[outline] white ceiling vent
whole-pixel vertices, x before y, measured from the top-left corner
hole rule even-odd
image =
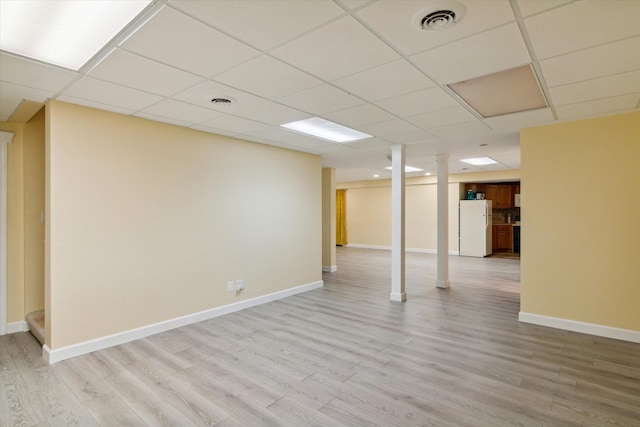
[[[466,9],[462,4],[452,1],[435,1],[430,3],[430,5],[422,9],[413,16],[413,26],[419,30],[432,31],[436,31],[450,28],[458,22],[464,17]]]

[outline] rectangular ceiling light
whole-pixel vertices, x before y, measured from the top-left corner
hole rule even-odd
[[[49,0],[30,0],[28,1],[0,1],[0,49],[47,63],[77,71],[98,52],[145,8],[153,0],[103,0],[99,1]]]
[[[493,164],[497,164],[498,162],[488,157],[481,157],[479,158],[474,158],[462,159],[459,161],[463,162],[476,166],[488,165]]]
[[[416,172],[423,171],[423,169],[418,168],[406,165],[405,166],[405,173],[412,172]],[[389,167],[385,167],[385,169],[390,170],[392,170],[392,168],[390,165]]]
[[[547,107],[546,102],[533,71],[529,65],[520,67],[448,85],[449,88],[484,118]]]
[[[297,132],[334,142],[343,143],[360,140],[373,137],[373,136],[341,125],[318,117],[314,117],[308,119],[287,123],[280,126]]]

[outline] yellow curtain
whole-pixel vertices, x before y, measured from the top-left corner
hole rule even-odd
[[[336,245],[347,245],[346,220],[346,190],[342,189],[336,191]]]

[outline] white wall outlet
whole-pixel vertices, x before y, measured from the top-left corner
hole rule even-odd
[[[233,292],[235,289],[235,282],[233,281],[228,281],[227,284],[227,291],[229,292]]]
[[[240,280],[236,280],[235,283],[236,291],[240,292],[241,291],[244,289],[245,285],[244,280],[242,279],[238,279]]]

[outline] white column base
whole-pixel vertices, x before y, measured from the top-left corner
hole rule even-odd
[[[436,281],[436,286],[439,288],[444,288],[442,289],[449,288],[450,286],[450,281],[448,280],[443,280],[445,281],[439,280]]]
[[[390,300],[393,301],[403,302],[407,300],[406,294],[405,292],[399,293],[395,292],[391,292],[390,295]]]

